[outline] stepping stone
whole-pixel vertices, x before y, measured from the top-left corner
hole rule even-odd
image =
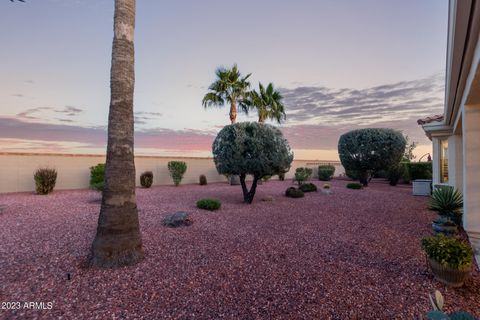
[[[192,225],[193,221],[190,217],[190,215],[184,212],[176,212],[168,215],[163,218],[162,223],[163,226],[175,228],[176,227],[187,226]]]

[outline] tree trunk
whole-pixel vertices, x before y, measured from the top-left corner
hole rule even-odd
[[[369,176],[368,178],[368,172],[366,171],[362,172],[360,172],[359,175],[359,180],[362,185],[366,187],[367,185],[368,187],[369,178],[368,180]]]
[[[254,196],[256,192],[256,189],[259,178],[255,175],[250,190],[247,189],[245,178],[246,180],[246,176],[245,174],[241,174],[240,176],[240,180],[242,188],[244,198],[244,202],[250,204],[253,202]]]
[[[237,113],[237,103],[235,99],[232,99],[230,110],[229,117],[230,115],[231,124],[235,124],[236,123]]]
[[[105,185],[102,197],[101,211],[99,216],[96,236],[93,242],[91,250],[90,265],[94,267],[110,268],[135,264],[144,258],[135,194],[134,134],[133,102],[134,90],[134,44],[133,40],[135,20],[136,0],[115,0],[114,35],[112,50],[111,83],[111,95],[108,125],[108,138],[105,177]]]

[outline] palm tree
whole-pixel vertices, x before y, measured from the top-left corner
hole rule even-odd
[[[248,114],[248,102],[247,98],[250,85],[248,79],[251,73],[244,77],[240,73],[236,64],[230,69],[222,67],[217,68],[216,73],[217,79],[209,87],[210,92],[205,95],[202,101],[204,108],[214,106],[221,107],[228,103],[230,104],[230,110],[229,114],[232,125],[236,122],[237,112],[237,103],[240,110]]]
[[[257,109],[258,115],[258,123],[264,123],[267,119],[276,120],[280,124],[282,120],[286,120],[285,107],[282,101],[283,97],[279,91],[275,90],[273,84],[270,82],[266,88],[259,82],[259,91],[252,91],[250,94],[250,106]]]
[[[98,221],[97,232],[91,250],[90,265],[94,267],[116,267],[135,264],[144,258],[135,194],[134,134],[133,100],[134,90],[134,32],[136,4],[136,0],[115,0],[114,29],[114,36],[112,48],[111,85],[111,97],[109,110],[107,156],[105,174],[105,185],[102,197],[101,209]]]

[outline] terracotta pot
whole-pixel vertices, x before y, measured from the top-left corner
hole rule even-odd
[[[460,269],[455,269],[448,266],[443,266],[436,261],[432,259],[428,258],[429,264],[437,280],[449,286],[454,287],[460,287],[464,285],[465,280],[469,274],[471,269],[471,265],[459,270]]]

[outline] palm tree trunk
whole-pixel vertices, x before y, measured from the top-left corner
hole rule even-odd
[[[236,123],[237,113],[237,103],[235,99],[232,99],[230,110],[229,117],[230,115],[231,124],[235,124]]]
[[[135,75],[134,70],[134,44],[133,39],[134,33],[136,0],[115,0],[114,37],[112,48],[111,87],[111,96],[108,126],[108,139],[105,175],[105,184],[96,235],[91,250],[90,265],[94,267],[116,267],[135,264],[144,258],[136,203],[135,190],[134,135],[133,101]]]

